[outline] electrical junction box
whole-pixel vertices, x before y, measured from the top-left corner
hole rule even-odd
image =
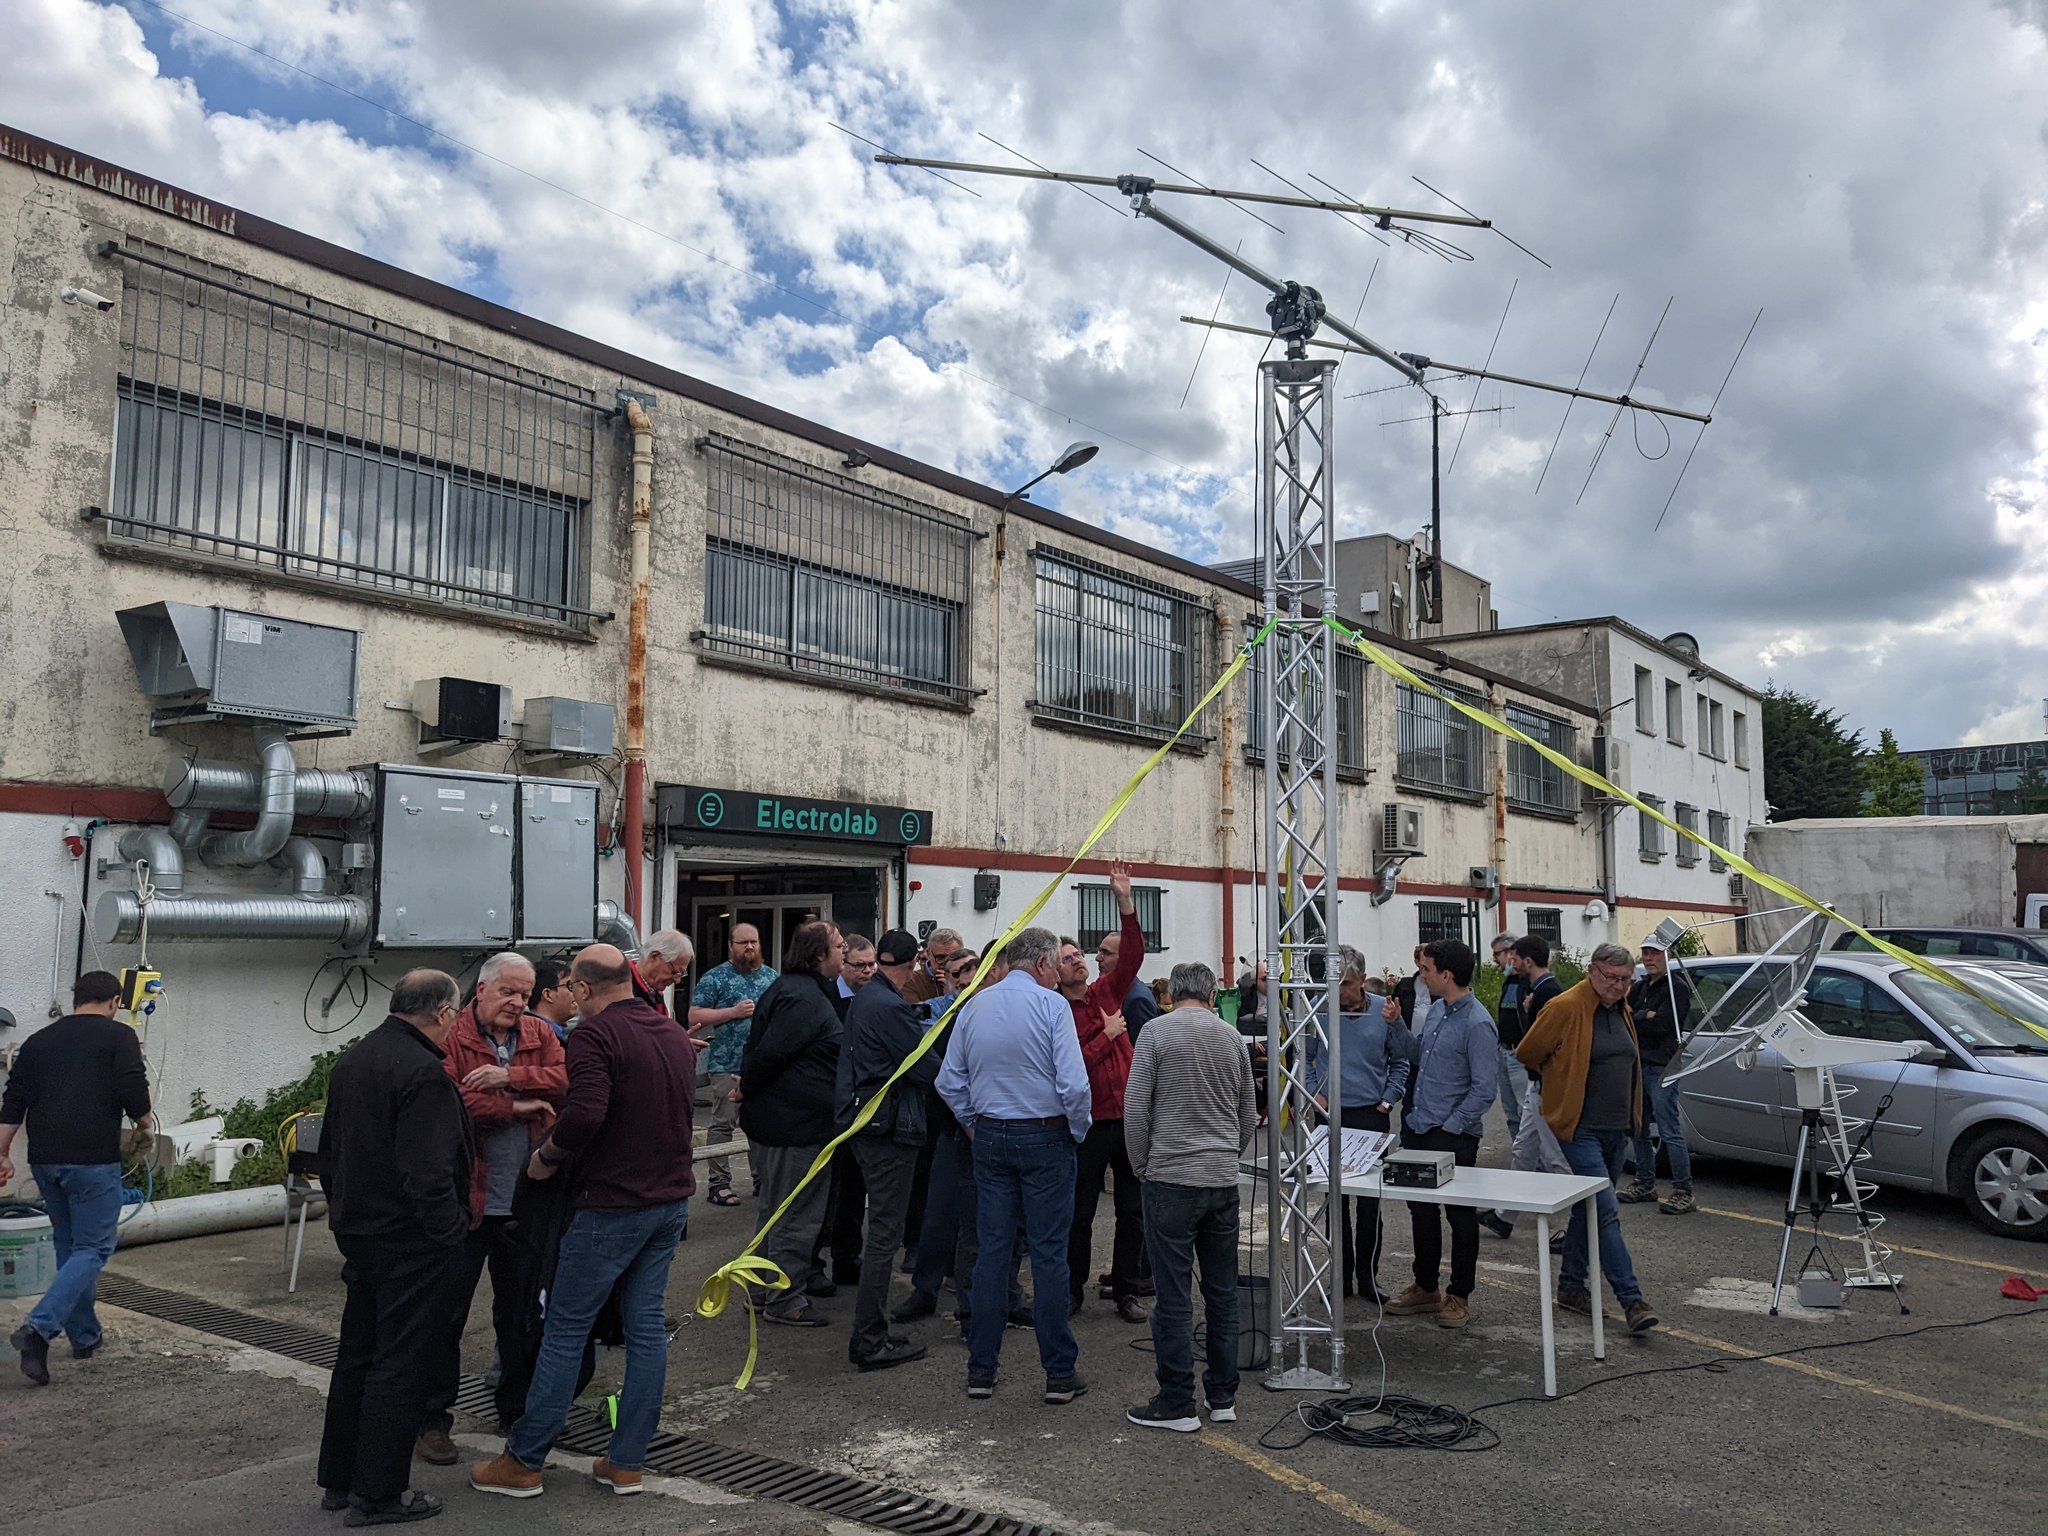
[[[228,607],[162,602],[120,611],[116,614],[143,692],[160,703],[153,725],[232,720],[265,721],[295,726],[347,730],[356,725],[360,632]]]
[[[612,705],[564,697],[540,697],[526,700],[520,734],[521,744],[533,751],[578,756],[607,756],[613,751],[615,736],[615,712]]]
[[[522,945],[581,943],[594,938],[598,874],[597,842],[600,785],[584,780],[522,778],[517,781],[518,823],[516,842],[516,942]]]
[[[493,743],[511,734],[511,689],[503,685],[452,677],[422,679],[414,685],[412,708],[420,723],[422,744],[441,742]]]
[[[400,765],[378,765],[374,820],[372,943],[388,948],[503,949],[515,933],[515,858],[518,833],[517,782],[512,776]]]
[[[984,871],[975,873],[973,880],[973,908],[978,912],[994,910],[999,903],[1001,884],[999,875]]]

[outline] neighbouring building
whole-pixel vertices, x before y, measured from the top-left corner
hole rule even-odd
[[[1333,552],[1338,614],[1351,624],[1398,637],[1419,640],[1497,627],[1490,581],[1447,561],[1442,562],[1442,621],[1428,619],[1431,579],[1428,573],[1429,543],[1425,534],[1406,539],[1378,534],[1339,539]],[[1258,588],[1263,579],[1263,561],[1255,558],[1220,563],[1214,568]]]
[[[1925,777],[1925,814],[1933,816],[2004,816],[2048,813],[2048,739],[2023,742],[1917,750],[1901,753],[1922,765]]]

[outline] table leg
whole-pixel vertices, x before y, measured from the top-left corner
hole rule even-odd
[[[1544,1375],[1544,1392],[1546,1397],[1557,1396],[1555,1357],[1555,1345],[1550,1247],[1550,1218],[1547,1213],[1537,1212],[1537,1240]]]
[[[1590,1294],[1594,1351],[1594,1359],[1603,1361],[1606,1357],[1604,1334],[1604,1307],[1603,1278],[1600,1261],[1597,1198],[1597,1194],[1587,1196],[1584,1204],[1589,1250],[1588,1288]]]

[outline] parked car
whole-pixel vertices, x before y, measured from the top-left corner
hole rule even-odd
[[[1913,953],[1927,956],[2015,960],[2048,965],[2048,931],[2012,928],[1950,927],[1873,927],[1868,930],[1877,937]],[[1834,941],[1833,950],[1878,953],[1859,933],[1845,932]]]
[[[1868,1119],[1887,1095],[1893,1099],[1867,1143],[1872,1156],[1858,1171],[1876,1183],[1954,1194],[1984,1228],[2002,1236],[2048,1241],[2048,1041],[2013,1019],[2048,1028],[2048,1001],[1996,965],[1949,959],[1934,962],[1957,973],[2014,1018],[1878,952],[1823,952],[1807,984],[1802,1014],[1825,1033],[1929,1046],[1917,1059],[1836,1068],[1847,1114]],[[1800,1118],[1791,1067],[1767,1047],[1747,1072],[1730,1059],[1678,1083],[1681,1110],[1692,1149],[1742,1160],[1789,1166],[1795,1153]],[[1699,997],[1695,1019],[1738,984],[1746,995],[1763,990],[1761,974],[1744,979],[1756,956],[1702,957],[1681,962]],[[1730,1000],[1714,1023],[1732,1020],[1746,998]],[[1764,966],[1790,964],[1789,958],[1767,957]]]

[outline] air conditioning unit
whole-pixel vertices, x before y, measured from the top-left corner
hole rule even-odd
[[[1425,852],[1422,807],[1395,802],[1382,806],[1377,853],[1390,856],[1419,856]]]
[[[1745,875],[1739,873],[1732,873],[1727,877],[1730,901],[1745,901],[1750,893]]]
[[[1611,735],[1598,735],[1592,739],[1594,772],[1619,789],[1629,789],[1628,764],[1628,742]]]
[[[421,726],[421,744],[496,742],[511,734],[511,690],[507,686],[475,680],[444,676],[420,680],[414,684],[412,710]]]

